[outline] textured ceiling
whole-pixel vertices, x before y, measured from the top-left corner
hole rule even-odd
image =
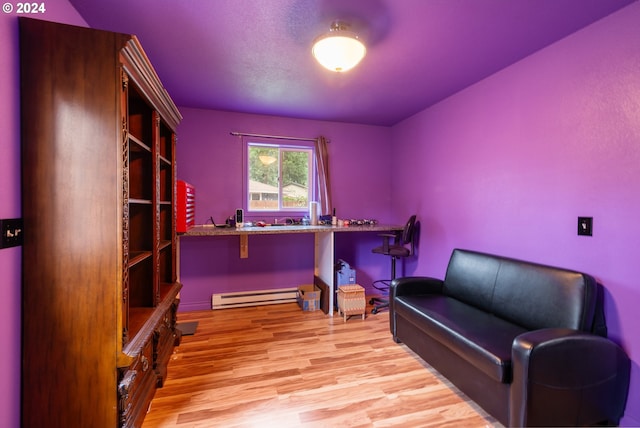
[[[179,106],[366,124],[392,125],[625,6],[637,0],[109,0],[69,0],[91,27],[137,35],[170,95]],[[320,67],[310,55],[312,40],[328,30],[331,22],[337,19],[348,21],[368,46],[367,56],[359,66],[347,73],[335,74]]]

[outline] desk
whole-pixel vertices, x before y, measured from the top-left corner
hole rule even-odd
[[[204,236],[226,236],[235,235],[239,236],[240,257],[248,257],[249,235],[311,233],[315,234],[314,263],[314,276],[321,281],[319,285],[315,280],[316,285],[325,286],[328,293],[328,304],[327,313],[332,317],[334,311],[333,298],[335,290],[334,277],[335,251],[335,233],[362,232],[379,232],[402,231],[404,226],[400,225],[377,225],[359,225],[343,226],[321,225],[315,226],[297,225],[232,228],[221,228],[209,226],[195,226],[185,233],[178,235],[191,237]]]

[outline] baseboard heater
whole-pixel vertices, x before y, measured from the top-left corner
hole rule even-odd
[[[212,295],[212,309],[218,309],[276,304],[296,302],[297,287],[288,288],[242,292],[215,294]]]

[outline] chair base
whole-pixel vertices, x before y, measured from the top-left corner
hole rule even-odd
[[[376,314],[382,309],[389,307],[389,300],[383,297],[372,297],[369,301],[370,305],[375,305],[371,311],[372,314]],[[392,280],[377,280],[372,283],[372,287],[378,290],[388,294],[390,284]]]
[[[389,306],[389,301],[384,299],[378,298],[373,298],[370,300],[370,304],[376,305],[372,308],[371,313],[373,314],[377,314],[381,309],[388,308]]]

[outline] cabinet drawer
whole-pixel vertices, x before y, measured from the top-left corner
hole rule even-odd
[[[135,426],[139,426],[146,414],[149,405],[155,393],[156,387],[156,374],[153,368],[153,341],[148,341],[134,361],[127,369],[122,370],[118,385],[118,409],[120,425],[124,427]]]
[[[176,324],[173,309],[169,309],[164,315],[159,323],[154,330],[153,340],[154,346],[154,362],[157,360],[159,355],[163,354],[165,349],[170,349],[170,353],[172,351],[176,340],[176,329],[175,331]]]
[[[176,337],[175,332],[175,323],[173,313],[171,309],[164,314],[163,318],[154,331],[154,370],[157,376],[157,386],[162,388],[167,372],[167,367],[171,356],[173,352]]]

